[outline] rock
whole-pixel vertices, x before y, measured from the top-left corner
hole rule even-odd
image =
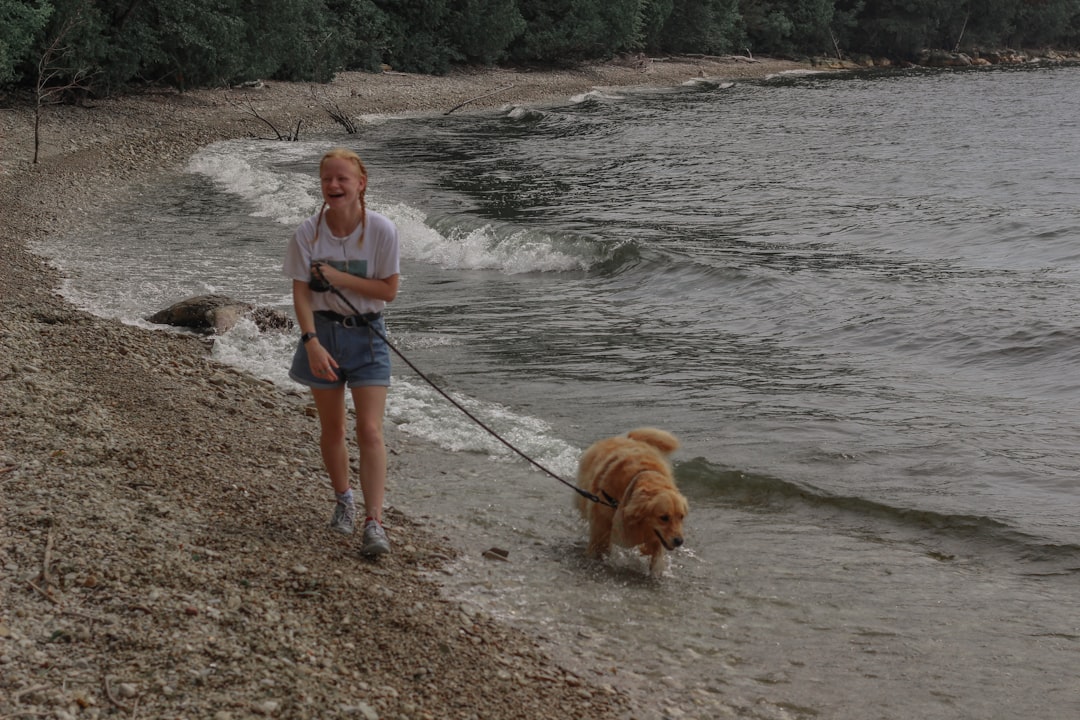
[[[972,64],[970,57],[964,53],[954,52],[950,52],[939,49],[928,49],[921,52],[917,60],[918,64],[929,67],[966,67]]]
[[[224,295],[212,294],[187,298],[146,318],[149,322],[193,329],[209,334],[214,333],[221,334],[231,329],[244,317],[251,319],[262,332],[273,330],[291,330],[294,325],[292,319],[279,311],[236,300]]]
[[[279,701],[273,700],[266,700],[254,705],[251,709],[256,713],[262,715],[272,715],[277,712],[281,704]]]

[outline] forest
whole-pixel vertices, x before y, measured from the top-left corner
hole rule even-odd
[[[100,97],[151,85],[184,88],[227,86],[256,79],[325,82],[344,70],[446,73],[456,65],[562,65],[610,58],[621,53],[848,57],[858,55],[904,61],[929,48],[968,52],[1009,48],[1076,49],[1080,44],[1080,0],[255,0],[0,0],[0,89],[7,93],[65,88]]]

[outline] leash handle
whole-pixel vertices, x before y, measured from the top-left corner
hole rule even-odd
[[[589,501],[616,509],[619,502],[606,493],[603,499],[564,479],[526,454],[497,433],[454,399],[426,375],[378,330],[365,321],[370,331],[375,333],[391,350],[438,393],[475,423],[512,451],[548,475],[570,488]],[[331,291],[344,301],[357,317],[363,316],[342,292],[325,278],[320,267],[316,264],[315,269],[322,281],[326,283]]]

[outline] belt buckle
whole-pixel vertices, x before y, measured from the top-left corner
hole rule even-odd
[[[346,328],[355,328],[360,325],[359,321],[360,317],[356,315],[350,315],[342,318],[341,325]]]

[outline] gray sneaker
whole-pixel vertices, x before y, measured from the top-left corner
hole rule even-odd
[[[356,511],[354,502],[346,502],[338,501],[335,506],[330,524],[330,528],[335,531],[344,535],[352,535],[355,529],[355,523]]]
[[[385,554],[390,552],[390,545],[385,530],[379,522],[373,519],[368,519],[364,526],[361,554],[368,556],[375,556]]]

